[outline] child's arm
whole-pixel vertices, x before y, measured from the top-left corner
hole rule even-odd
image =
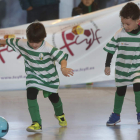
[[[73,74],[73,69],[69,68],[65,68],[67,67],[67,61],[65,59],[61,61],[61,70],[63,75],[67,77],[70,77],[70,75],[73,76],[74,72]]]
[[[73,69],[69,68],[65,68],[67,67],[67,62],[68,54],[63,52],[64,51],[60,50],[59,49],[54,47],[49,44],[48,44],[47,48],[48,46],[48,50],[47,50],[53,58],[53,61],[57,61],[61,66],[61,70],[63,75],[67,77],[70,77],[70,75],[73,76],[74,72],[73,74]]]
[[[107,52],[108,52],[106,61],[105,70],[104,71],[106,75],[110,75],[110,65],[112,58],[114,54],[118,48],[119,47],[119,43],[118,38],[120,38],[120,35],[123,29],[122,27],[121,29],[116,32],[116,33],[106,45],[103,49]]]
[[[6,40],[0,40],[0,47],[4,47],[6,44]]]
[[[110,65],[113,55],[114,54],[108,53],[107,56],[106,60],[105,69],[104,71],[106,75],[110,75]]]
[[[104,69],[105,75],[110,75],[110,67],[105,67],[105,71]]]

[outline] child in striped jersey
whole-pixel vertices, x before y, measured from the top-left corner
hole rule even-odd
[[[104,50],[108,52],[105,67],[105,73],[106,75],[110,75],[110,65],[112,57],[116,50],[118,50],[117,55],[115,70],[115,80],[117,89],[116,91],[114,103],[114,109],[112,114],[107,122],[107,125],[114,125],[119,122],[120,122],[120,115],[122,108],[123,103],[125,94],[126,94],[127,85],[129,85],[133,84],[133,88],[135,95],[135,101],[137,116],[138,124],[140,124],[140,28],[139,23],[140,11],[138,6],[134,3],[130,2],[125,5],[120,12],[121,21],[123,26],[124,27],[117,31],[114,37],[113,36],[111,40],[104,48]]]
[[[27,99],[29,112],[32,120],[32,125],[27,128],[26,130],[30,132],[41,132],[42,130],[42,124],[40,115],[39,108],[37,101],[37,97],[39,90],[43,90],[43,94],[45,98],[48,97],[52,104],[54,108],[55,113],[55,117],[58,119],[60,127],[61,126],[67,126],[67,122],[64,114],[61,100],[58,94],[59,82],[58,71],[57,73],[55,62],[56,60],[60,65],[61,63],[61,70],[63,75],[69,77],[70,75],[73,76],[73,70],[69,68],[65,68],[67,67],[67,62],[68,54],[64,53],[64,52],[53,47],[48,43],[44,40],[46,36],[46,33],[45,28],[42,23],[37,22],[33,22],[35,23],[30,24],[27,29],[26,32],[27,39],[15,39],[15,38],[4,40],[0,40],[0,47],[3,47],[4,43],[11,47],[14,51],[18,52],[24,57],[25,65],[25,71],[27,75],[26,79],[27,93]]]

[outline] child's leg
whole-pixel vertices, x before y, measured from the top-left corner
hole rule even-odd
[[[35,88],[28,88],[27,91],[27,99],[29,112],[32,120],[32,122],[38,122],[41,126],[41,120],[40,116],[39,107],[37,102],[37,98],[38,92],[39,90]]]
[[[122,86],[124,87],[117,87],[116,94],[115,93],[114,107],[114,111],[113,109],[114,113],[112,113],[110,117],[109,118],[109,119],[106,124],[109,125],[117,125],[115,124],[120,122],[120,114],[121,112],[124,99],[124,97],[126,93],[127,86]]]
[[[56,116],[60,116],[63,115],[63,106],[61,100],[61,99],[58,94],[59,93],[52,93],[49,97],[49,99],[51,102],[54,108],[55,114]]]
[[[133,88],[135,95],[135,104],[137,113],[140,113],[140,83],[135,83],[134,85],[133,83]]]
[[[61,100],[58,94],[59,93],[52,93],[49,97],[49,99],[51,102],[54,108],[55,113],[55,117],[58,119],[59,123],[59,125],[64,127],[67,126],[67,122],[65,118],[65,116],[63,112],[63,108]]]
[[[124,99],[124,97],[126,93],[127,86],[122,86],[124,87],[117,87],[117,88],[115,96],[114,105],[114,111],[113,109],[114,113],[121,115],[120,114],[121,112]]]

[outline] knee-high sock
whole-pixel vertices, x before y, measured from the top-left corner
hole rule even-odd
[[[134,92],[135,94],[135,100],[136,112],[139,113],[140,111],[140,91]]]
[[[59,101],[57,103],[53,103],[52,101],[53,108],[54,106],[55,115],[57,116],[61,116],[63,113],[63,106],[60,98],[59,96]]]
[[[28,108],[32,121],[33,122],[37,122],[41,125],[42,122],[40,121],[42,121],[40,116],[39,107],[37,101],[37,99],[33,100],[27,99],[28,103]]]
[[[119,114],[121,113],[122,107],[124,100],[124,96],[119,96],[117,93],[117,91],[115,95],[114,106],[114,111],[113,109],[114,113]]]

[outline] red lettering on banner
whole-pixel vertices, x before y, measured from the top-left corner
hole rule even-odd
[[[85,30],[86,34],[85,32],[85,35],[88,36],[92,35],[92,37],[88,42],[88,39],[85,39],[80,42],[77,41],[79,37],[79,36],[76,37],[74,41],[68,44],[66,40],[67,40],[65,36],[66,36],[65,33],[65,31],[62,32],[62,38],[64,42],[64,46],[63,46],[59,49],[62,49],[67,48],[67,49],[72,56],[74,56],[74,54],[70,48],[70,46],[74,44],[78,45],[84,42],[86,42],[88,45],[86,49],[87,50],[92,46],[95,41],[99,42],[97,43],[100,44],[100,43],[99,39],[103,37],[98,37],[97,34],[100,29],[97,29],[94,34],[93,28],[92,30],[91,28],[89,32],[89,30]],[[69,34],[66,34],[70,36],[69,37],[70,39],[68,40],[72,40],[75,38],[72,39],[70,32]],[[91,35],[90,33],[91,30]]]
[[[6,48],[0,50],[0,59],[4,64],[5,62],[5,61],[3,57],[2,56],[2,52],[7,51],[8,52],[12,52],[14,50],[8,50],[8,47],[10,46],[6,45],[5,44]],[[18,60],[21,56],[21,53],[17,58]]]

